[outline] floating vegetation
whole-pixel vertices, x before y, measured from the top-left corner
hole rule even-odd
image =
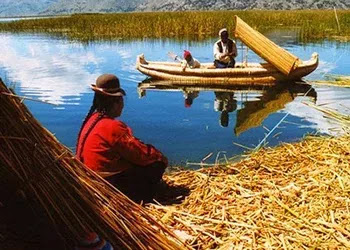
[[[350,87],[350,76],[348,75],[338,75],[330,74],[325,76],[326,80],[322,80],[314,81],[313,83],[319,84],[322,85],[326,85],[344,87]]]
[[[250,11],[205,11],[167,12],[133,13],[95,14],[77,14],[67,17],[41,19],[23,20],[12,22],[0,23],[0,30],[14,32],[39,32],[63,35],[71,39],[86,40],[117,39],[170,38],[200,40],[212,37],[216,37],[218,32],[222,27],[226,27],[231,31],[234,26],[234,15],[238,15],[254,28],[260,31],[264,31],[272,29],[297,29],[301,41],[306,41],[329,38],[334,36],[341,37],[350,35],[350,11],[344,10],[337,11],[339,26],[332,10],[265,11],[254,10]]]
[[[149,205],[149,209],[162,221],[174,229],[182,231],[183,239],[195,249],[262,249],[298,249],[305,248],[309,249],[350,248],[350,214],[349,210],[350,160],[350,116],[342,115],[327,109],[316,107],[321,111],[344,126],[345,135],[338,137],[319,137],[313,136],[307,137],[302,142],[291,144],[284,144],[275,148],[266,148],[253,153],[239,162],[230,164],[224,167],[207,168],[196,171],[188,170],[170,174],[166,178],[167,183],[171,186],[179,185],[190,189],[191,193],[181,204],[173,205]]]
[[[324,113],[325,117],[326,117],[329,119],[331,119],[342,125],[342,127],[345,131],[346,132],[350,133],[350,115],[345,115],[335,111],[332,109],[326,107],[318,106],[314,104],[310,103],[304,103],[307,105],[314,108],[315,109]]]

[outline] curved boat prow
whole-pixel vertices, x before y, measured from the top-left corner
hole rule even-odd
[[[313,61],[315,66],[316,66],[315,69],[316,69],[319,63],[319,54],[316,52],[314,52],[311,56],[310,62],[311,61]]]
[[[289,74],[289,78],[293,80],[301,79],[303,77],[308,75],[314,71],[318,66],[319,62],[319,54],[315,52],[314,52],[309,60],[305,61],[302,61],[302,63],[298,65],[298,67]]]
[[[147,60],[146,62],[143,52],[142,54],[138,55],[136,61],[136,69],[138,69],[140,64],[147,64]]]

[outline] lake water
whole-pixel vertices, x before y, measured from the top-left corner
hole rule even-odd
[[[67,17],[63,15],[61,16],[36,16],[20,17],[0,17],[0,22],[9,22],[23,20],[40,19],[50,18],[55,17],[53,18],[65,17]]]
[[[6,33],[0,34],[0,77],[9,85],[15,88],[17,94],[49,102],[57,106],[27,100],[25,102],[36,118],[56,136],[65,145],[75,150],[76,137],[82,121],[91,105],[93,94],[89,87],[100,74],[108,72],[116,74],[120,78],[122,86],[126,91],[125,108],[121,117],[133,130],[135,135],[145,142],[153,144],[167,155],[172,164],[198,163],[207,156],[212,155],[204,162],[211,163],[218,159],[230,158],[243,153],[246,147],[254,148],[281,119],[285,118],[281,125],[276,128],[267,140],[269,146],[300,140],[305,134],[312,133],[334,134],[339,127],[325,118],[323,114],[304,104],[306,102],[332,107],[344,113],[350,114],[350,89],[314,85],[312,81],[324,79],[328,74],[350,75],[350,55],[349,44],[332,42],[324,42],[320,44],[299,44],[293,33],[283,32],[274,32],[266,35],[303,60],[309,59],[314,50],[320,54],[320,64],[317,70],[305,79],[310,85],[295,87],[252,89],[218,89],[162,88],[151,83],[141,83],[147,78],[135,69],[135,61],[138,54],[144,53],[147,60],[168,60],[167,51],[173,51],[181,56],[183,49],[189,49],[196,58],[203,62],[212,61],[212,46],[216,39],[211,39],[201,42],[166,40],[151,40],[100,42],[85,44],[39,35],[10,34]],[[249,50],[248,62],[261,60]],[[238,60],[242,60],[245,50],[239,45],[239,53]]]

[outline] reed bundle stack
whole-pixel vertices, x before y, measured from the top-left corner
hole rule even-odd
[[[281,72],[286,75],[288,75],[295,69],[296,69],[301,62],[299,58],[295,56],[286,50],[280,47],[260,33],[252,28],[248,25],[241,19],[237,16],[235,16],[235,29],[234,34],[236,38],[238,38],[258,55],[273,65]]]
[[[309,137],[298,143],[284,144],[275,148],[267,148],[251,154],[241,161],[222,167],[217,167],[197,170],[177,172],[167,176],[167,182],[171,185],[181,185],[190,189],[191,193],[181,204],[169,206],[161,205],[150,205],[149,209],[162,221],[175,229],[185,231],[191,236],[186,242],[197,249],[311,249],[350,249],[350,131],[348,130],[342,137]],[[328,116],[332,116],[350,128],[350,117],[336,114],[326,110]]]
[[[1,105],[0,116],[0,205],[5,206],[16,193],[21,193],[37,211],[44,211],[43,215],[48,216],[63,240],[73,245],[88,232],[95,232],[111,242],[115,249],[177,249],[183,247],[173,234],[158,222],[142,207],[134,203],[77,160],[68,149],[58,142],[56,138],[35,119],[18,97],[13,97],[0,78],[0,94],[0,101]]]

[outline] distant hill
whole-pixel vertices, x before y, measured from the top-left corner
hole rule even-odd
[[[197,0],[14,0],[1,0],[0,5],[0,16],[43,15],[53,15],[79,13],[94,13],[98,12],[103,13],[137,11],[171,11],[194,10],[227,10],[236,9],[240,10],[253,9],[270,9],[274,10],[291,9],[330,9],[335,7],[339,9],[350,9],[350,0],[292,0],[288,1],[282,0]]]
[[[141,3],[146,0],[58,0],[57,2],[51,5],[44,11],[40,14],[62,14],[85,13],[94,13],[98,12],[102,13],[121,12],[135,11]]]
[[[0,16],[4,17],[11,16],[20,16],[37,15],[41,12],[45,10],[50,6],[55,3],[59,1],[60,0],[1,0],[0,3]]]
[[[192,10],[227,10],[240,9],[238,10],[257,9],[284,10],[288,9],[332,9],[335,7],[339,9],[346,9],[350,8],[350,0],[292,0],[288,1],[284,0],[234,0],[230,1],[226,0],[167,0],[163,1],[155,0],[146,0],[143,4],[139,6],[139,10],[156,11],[163,11],[167,10],[171,11]]]

